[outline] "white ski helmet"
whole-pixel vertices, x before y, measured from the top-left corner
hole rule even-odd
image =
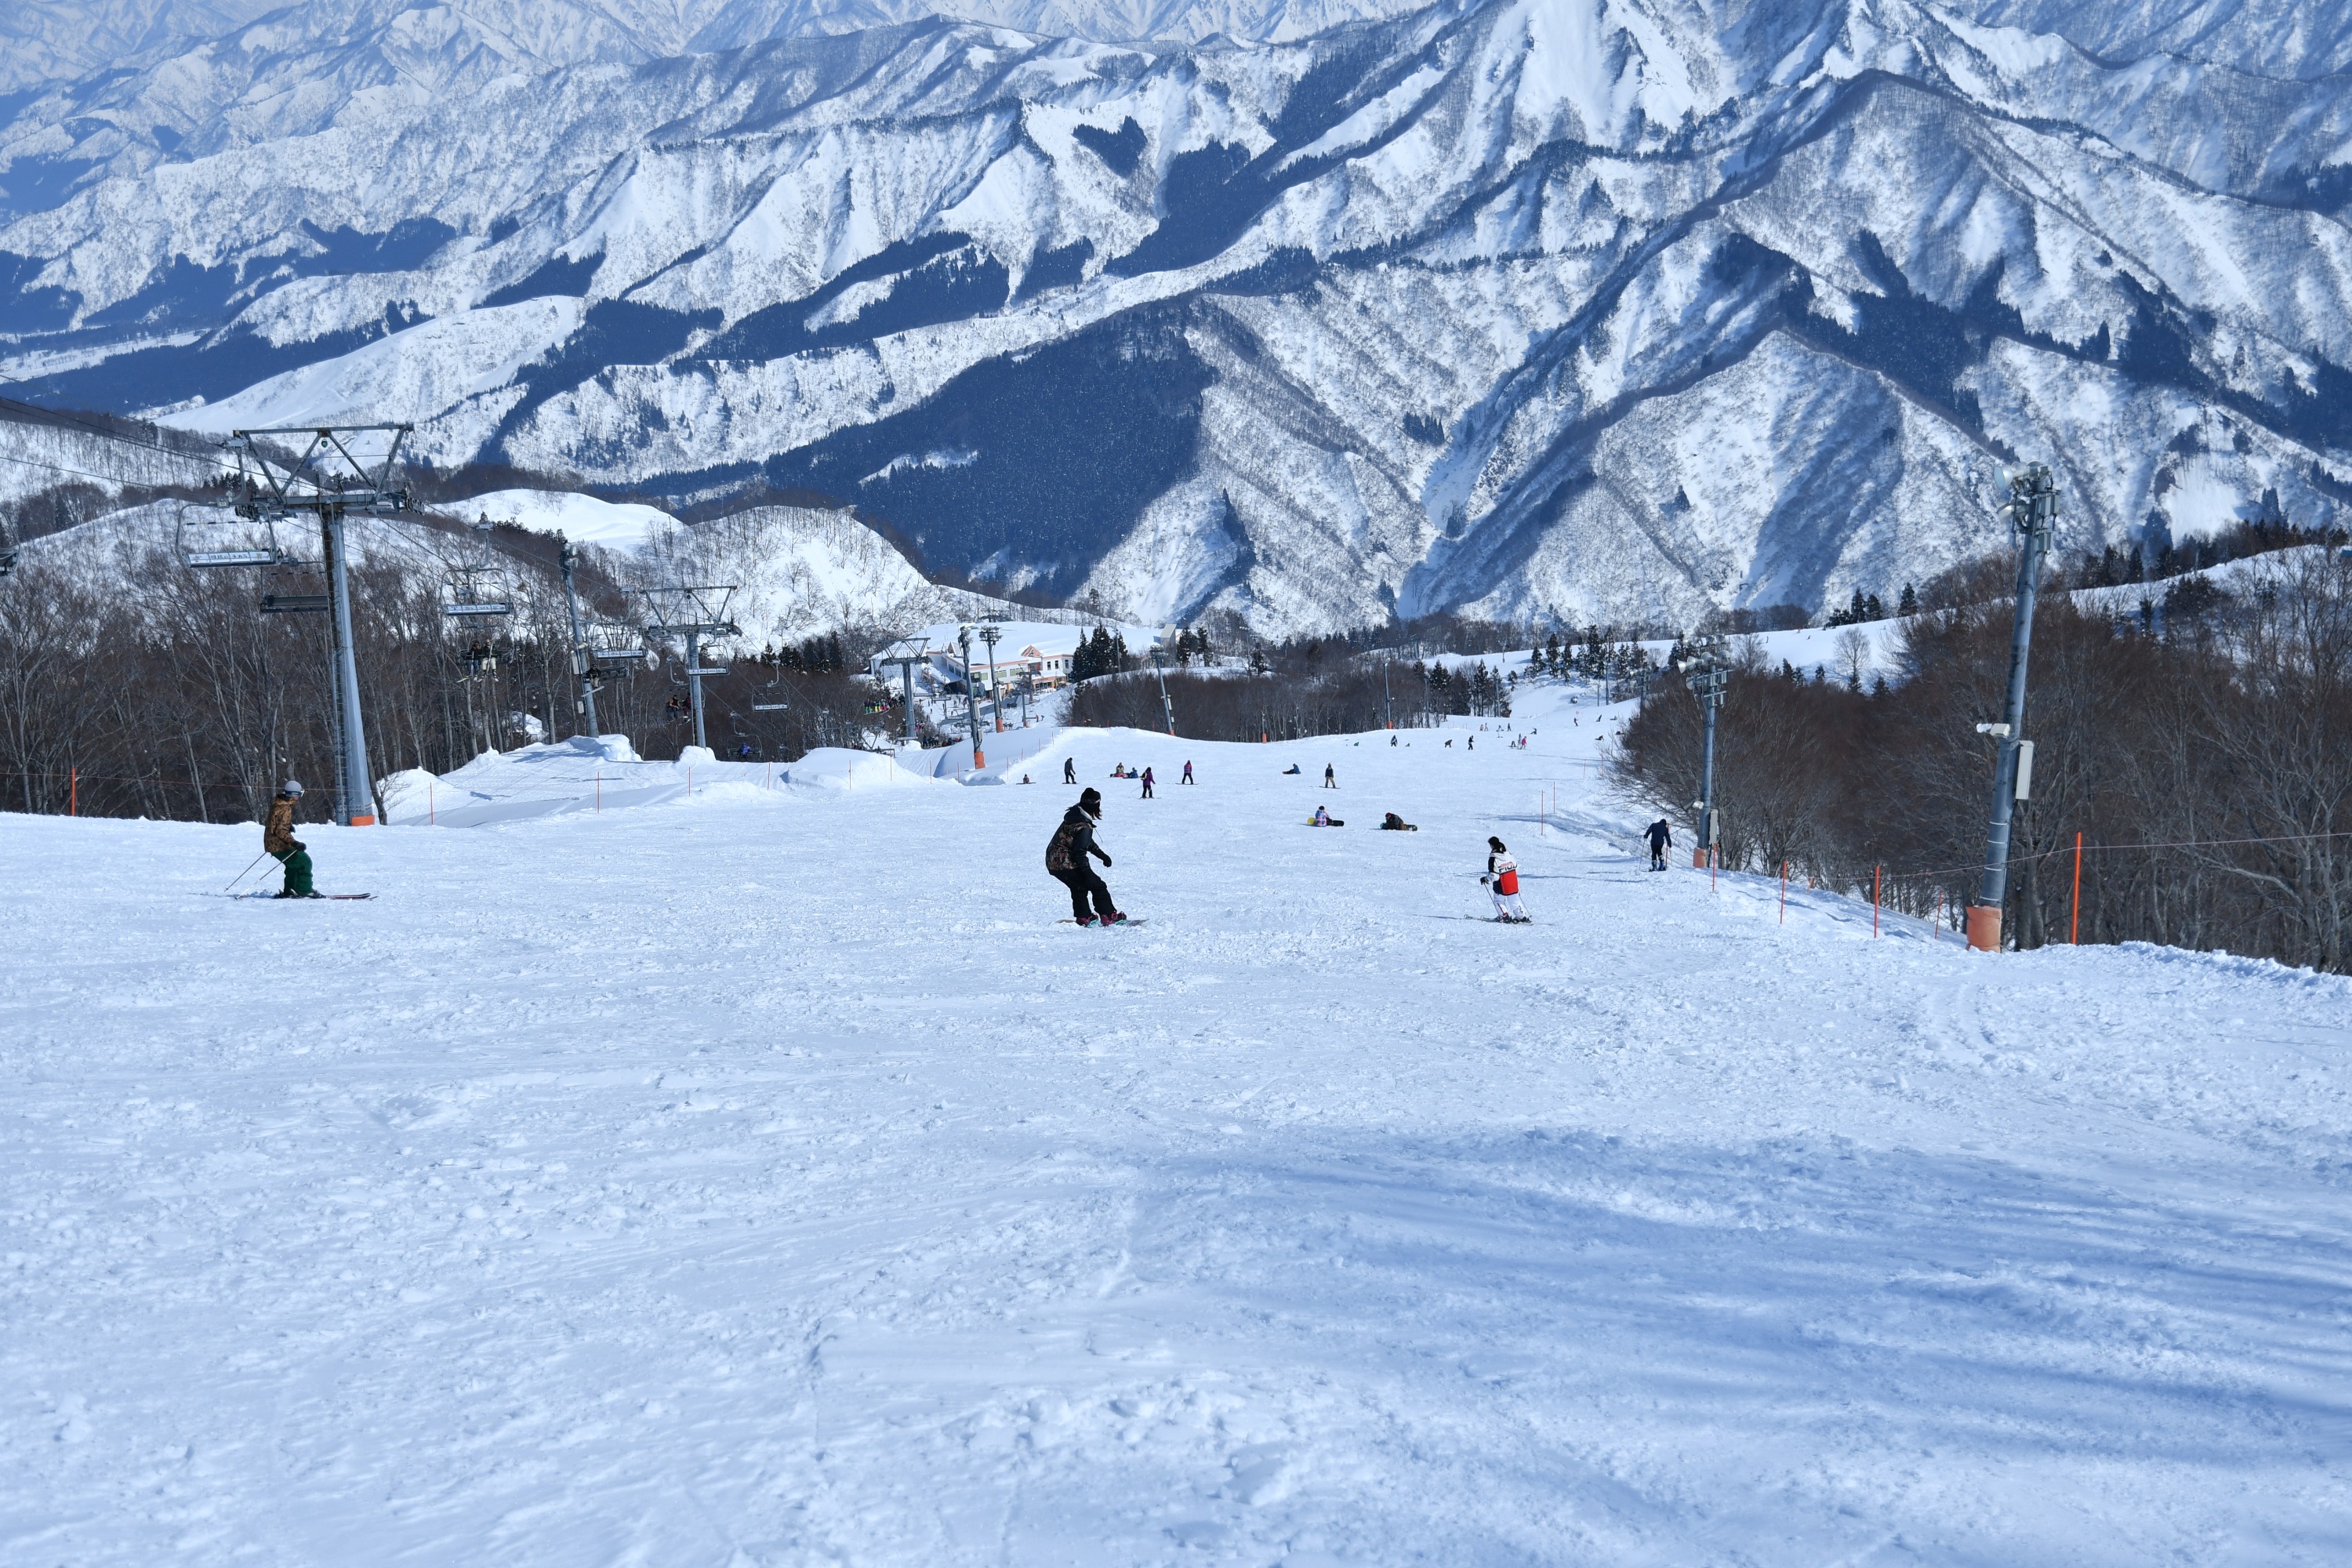
[[[300,797],[304,792],[302,784],[297,780],[289,778],[284,784],[283,793],[291,797]]]

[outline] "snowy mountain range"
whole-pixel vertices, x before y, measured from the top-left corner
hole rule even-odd
[[[160,7],[110,0],[19,11],[0,148],[0,370],[38,402],[147,414],[194,433],[291,421],[412,419],[433,462],[499,461],[688,501],[765,483],[829,495],[894,524],[932,567],[1089,602],[1155,624],[1230,607],[1268,631],[1328,628],[1440,610],[1687,621],[1704,609],[1882,595],[2001,542],[1989,508],[2008,465],[2042,458],[2061,471],[2069,544],[2199,533],[2264,511],[2308,524],[2352,518],[2352,13],[2275,0],[2160,7],[2147,0],[1444,1],[1433,6],[1001,0],[950,21],[908,3],[369,5],[255,15],[238,0]]]

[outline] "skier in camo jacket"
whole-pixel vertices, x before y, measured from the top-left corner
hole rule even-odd
[[[289,779],[272,800],[265,826],[264,850],[278,860],[285,871],[284,885],[278,898],[319,898],[312,886],[313,868],[305,845],[293,836],[294,814],[304,789],[299,781]]]

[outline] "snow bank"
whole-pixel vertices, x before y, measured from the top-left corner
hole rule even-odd
[[[446,775],[415,769],[392,775],[379,784],[388,825],[473,827],[548,816],[605,813],[681,803],[705,804],[719,800],[780,800],[793,795],[931,784],[929,775],[900,766],[888,755],[845,750],[819,750],[791,764],[717,761],[709,748],[686,746],[677,761],[643,762],[625,735],[607,735],[484,753]]]
[[[894,756],[848,749],[820,748],[779,769],[780,782],[794,790],[824,793],[930,785],[939,782],[935,777],[905,766]]]

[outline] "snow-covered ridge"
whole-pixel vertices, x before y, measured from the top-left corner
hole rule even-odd
[[[1883,595],[1994,544],[2000,472],[2028,456],[2057,465],[2072,546],[2198,533],[2265,509],[2309,525],[2341,518],[2352,491],[2352,97],[2344,24],[2276,0],[2219,6],[2194,28],[2133,0],[2068,5],[1822,0],[1730,17],[1677,0],[1452,0],[1300,38],[1276,25],[1202,45],[1110,43],[1092,22],[1029,30],[929,17],[823,37],[751,7],[795,37],[689,37],[555,60],[504,10],[452,11],[427,56],[462,91],[375,76],[425,13],[367,9],[336,42],[282,21],[37,97],[0,131],[5,362],[48,397],[159,410],[191,430],[279,418],[413,417],[435,462],[487,458],[681,498],[759,480],[838,498],[887,519],[929,566],[1076,598],[1153,624],[1232,608],[1269,631],[1316,629],[1447,609],[1496,616],[1695,621],[1709,608]],[[1177,12],[1141,4],[1085,9],[1152,26]]]

